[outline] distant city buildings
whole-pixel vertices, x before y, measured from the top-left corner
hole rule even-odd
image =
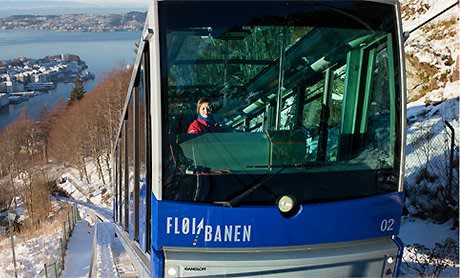
[[[48,91],[54,89],[59,82],[74,82],[79,74],[82,81],[94,79],[94,75],[87,70],[87,66],[85,62],[81,60],[79,56],[68,54],[62,54],[60,55],[50,56],[40,59],[34,59],[22,57],[4,61],[0,61],[0,108],[12,104],[21,102],[41,91]],[[95,15],[83,14],[49,15],[16,15],[4,17],[0,17],[0,31],[5,30],[49,30],[63,32],[102,32],[125,31],[141,31],[145,22],[146,12],[129,12],[124,14]]]
[[[95,15],[83,14],[49,15],[17,15],[5,17],[0,17],[0,30],[16,30],[20,29],[33,30],[50,30],[63,32],[67,32],[71,31],[76,32],[102,32],[125,31],[141,31],[145,22],[146,14],[145,12],[131,12],[123,14]]]
[[[79,74],[82,81],[94,79],[94,74],[90,73],[86,64],[79,56],[70,54],[59,54],[61,55],[48,56],[41,59],[33,59],[21,57],[10,60],[0,61],[0,107],[20,102],[31,96],[35,95],[34,91],[48,91],[54,89],[57,83],[62,82],[74,82]]]

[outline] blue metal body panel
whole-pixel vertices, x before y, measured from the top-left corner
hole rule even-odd
[[[152,249],[150,255],[151,253],[151,276],[154,277],[163,277],[164,275],[164,255],[162,251],[154,250]]]
[[[399,277],[400,269],[402,263],[402,259],[404,251],[404,244],[401,239],[397,236],[395,236],[394,235],[393,240],[397,245],[399,248],[399,252],[397,258],[395,269],[393,276],[394,278]]]
[[[253,248],[282,247],[359,240],[396,235],[399,231],[403,202],[403,193],[396,192],[382,195],[356,199],[314,204],[303,204],[297,214],[288,218],[281,215],[276,206],[243,206],[232,208],[217,206],[211,204],[189,203],[169,201],[158,201],[152,195],[152,249],[159,250],[165,247],[229,248]]]

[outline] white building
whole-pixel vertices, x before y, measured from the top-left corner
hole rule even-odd
[[[7,94],[14,92],[13,87],[13,82],[8,80],[4,81],[0,81],[0,93],[9,93]]]
[[[8,93],[7,92],[6,81],[0,81],[0,94]]]
[[[8,105],[9,104],[8,95],[3,93],[0,93],[0,108]]]
[[[4,73],[5,74],[0,74],[0,81],[8,81],[10,80],[10,76],[8,74]]]
[[[24,83],[17,80],[13,81],[13,91],[16,92],[20,92],[24,91]]]
[[[47,82],[49,81],[48,74],[49,73],[35,73],[33,76],[33,82],[38,83],[42,83]]]

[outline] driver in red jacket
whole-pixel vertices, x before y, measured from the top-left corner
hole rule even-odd
[[[197,114],[197,118],[188,126],[187,131],[188,134],[200,134],[204,132],[214,132],[219,131],[220,127],[214,119],[212,112],[212,107],[210,101],[206,98],[200,98],[197,103],[197,109],[196,107]]]

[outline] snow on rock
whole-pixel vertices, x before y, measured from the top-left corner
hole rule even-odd
[[[407,137],[405,191],[406,195],[405,208],[410,215],[434,219],[440,223],[458,214],[458,208],[448,203],[448,158],[450,150],[450,132],[446,127],[446,121],[454,128],[456,147],[460,141],[459,116],[460,79],[459,72],[460,42],[459,5],[457,4],[440,16],[413,32],[405,44],[408,92],[407,123]],[[436,0],[401,0],[404,31],[411,31],[428,19],[449,7],[457,1],[451,0],[446,1]],[[453,170],[454,182],[458,182],[458,166]],[[454,153],[458,158],[458,146]]]
[[[448,177],[450,147],[451,133],[446,126],[446,120],[454,129],[456,146],[460,142],[459,114],[460,80],[452,83],[448,83],[445,88],[436,89],[421,99],[408,104],[407,117],[408,117],[407,136],[406,165],[405,187],[406,195],[406,208],[409,214],[426,218],[430,217],[439,221],[451,218],[455,208],[449,207],[445,194],[448,183]],[[440,96],[445,100],[436,104],[426,104],[426,97]],[[453,171],[453,176],[458,178],[458,166]],[[458,147],[455,154],[458,159]]]
[[[411,33],[408,39],[405,43],[407,83],[409,101],[413,101],[436,89],[446,87],[449,82],[454,82],[460,79],[459,66],[460,68],[460,24],[458,23],[460,11],[458,4],[440,16],[422,26]],[[424,22],[453,4],[454,0],[443,1],[437,0],[402,0],[401,4],[403,16],[403,29],[410,32],[420,25]],[[433,94],[425,100],[428,102],[438,103],[447,97]]]
[[[414,263],[413,258],[409,257],[410,252],[409,245],[420,244],[430,249],[434,247],[436,243],[442,244],[448,239],[452,239],[456,243],[458,252],[458,196],[456,208],[449,204],[446,195],[447,176],[449,147],[445,121],[454,127],[456,147],[460,140],[459,110],[460,87],[459,74],[460,40],[459,8],[458,4],[442,16],[414,32],[406,43],[408,97],[409,101],[407,108],[407,139],[405,189],[406,196],[405,205],[408,215],[422,217],[426,220],[413,217],[403,217],[401,225],[400,237],[406,246],[404,253],[404,262],[401,277],[417,277],[417,273],[407,266]],[[402,4],[405,23],[404,29],[408,31],[451,4],[453,1],[427,0],[402,0]],[[455,262],[457,266],[453,268],[449,268],[441,273],[440,277],[459,277],[458,257]],[[453,169],[453,176],[457,178],[454,186],[458,186],[458,166]],[[458,162],[458,146],[455,154]]]
[[[459,113],[460,83],[459,78],[460,58],[460,41],[459,6],[458,4],[445,13],[412,33],[405,44],[408,98],[407,117],[407,139],[405,189],[406,196],[405,205],[408,215],[426,218],[426,220],[413,217],[404,217],[401,224],[400,236],[405,245],[421,244],[429,248],[434,248],[436,243],[443,244],[448,238],[452,238],[456,243],[458,252],[458,203],[456,208],[447,203],[444,187],[447,183],[447,159],[449,143],[446,139],[446,120],[455,130],[455,141],[458,146],[460,136]],[[411,31],[425,21],[456,2],[452,0],[401,0],[404,31]],[[408,256],[409,251],[406,246],[404,254],[405,264],[403,264],[401,277],[417,277],[416,273],[407,268],[407,263],[413,263]],[[458,258],[457,267],[445,270],[440,277],[459,277]],[[458,166],[453,170],[453,175],[457,177],[457,183],[453,185],[458,187]],[[444,172],[434,169],[439,166],[444,168]],[[456,154],[458,162],[458,147]],[[438,219],[435,224],[432,219]],[[446,219],[451,219],[443,223]]]
[[[403,216],[399,235],[405,246],[403,257],[403,264],[400,270],[401,271],[400,278],[407,278],[418,277],[416,273],[408,265],[414,263],[414,259],[409,248],[415,244],[420,244],[430,249],[435,248],[435,243],[439,243],[443,244],[448,238],[457,242],[457,254],[458,252],[458,236],[459,232],[458,228],[452,228],[453,224],[451,220],[443,224],[436,224],[428,220],[423,220],[410,217],[404,217]],[[458,277],[459,273],[458,258],[456,262],[452,262],[457,265],[454,267],[449,267],[441,273],[439,277],[444,278]],[[422,256],[424,254],[418,254]],[[451,258],[445,258],[448,260]]]
[[[87,181],[85,177],[81,177],[77,169],[69,167],[61,171],[56,185],[72,198],[76,200],[85,201],[95,204],[100,204],[109,207],[111,206],[111,190],[109,186],[103,182],[108,182],[109,176],[107,171],[103,172],[104,176],[103,178],[97,173],[97,168],[91,160],[86,166],[89,181]]]

